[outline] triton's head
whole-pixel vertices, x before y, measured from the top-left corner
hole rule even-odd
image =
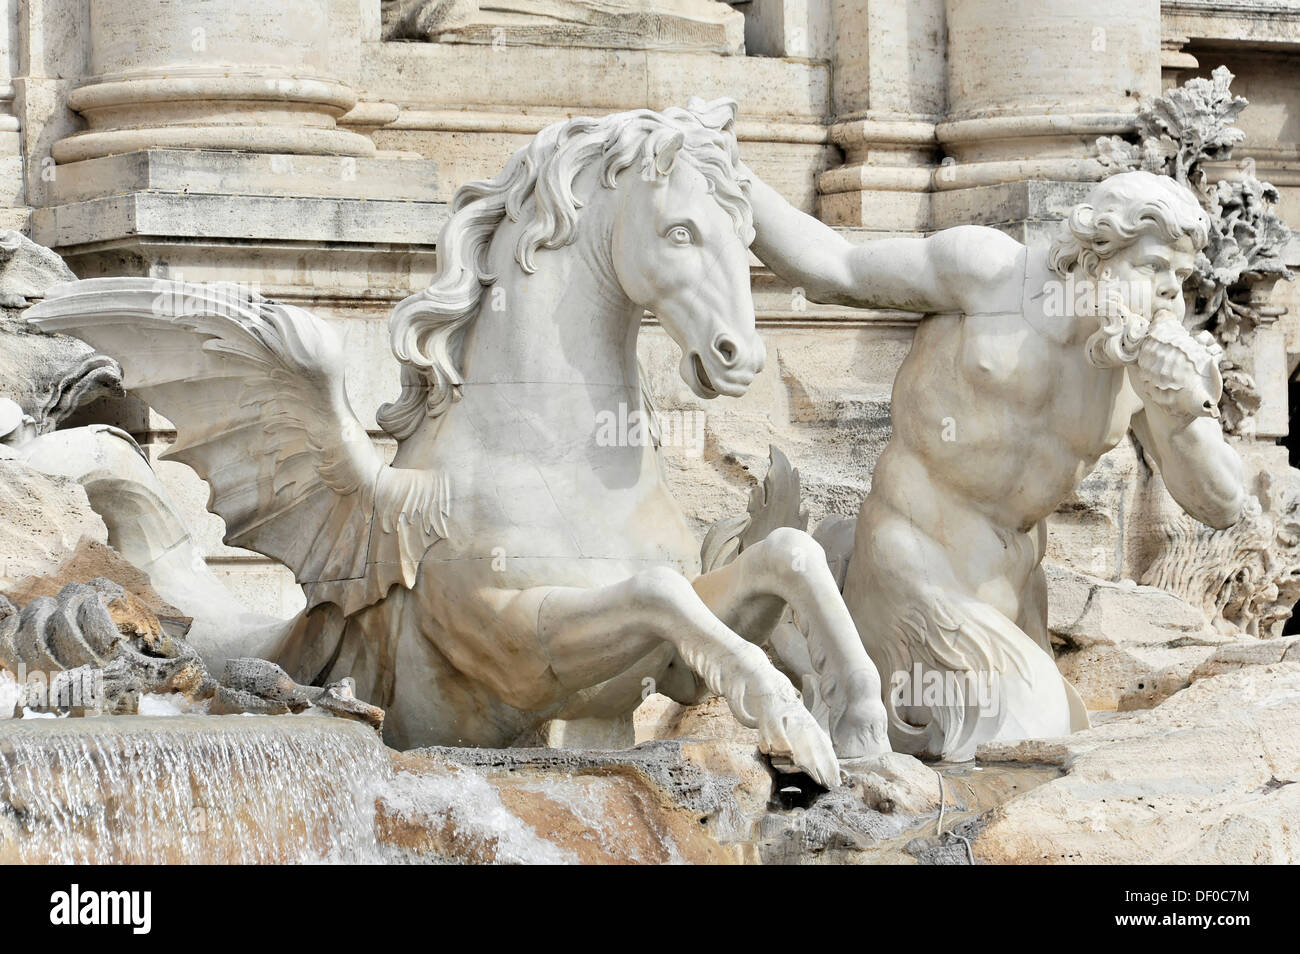
[[[1050,251],[1050,265],[1063,278],[1072,271],[1082,278],[1114,281],[1130,310],[1149,319],[1156,311],[1165,311],[1182,321],[1186,309],[1182,287],[1193,271],[1197,254],[1208,242],[1209,220],[1192,191],[1169,177],[1139,171],[1119,174],[1100,182],[1085,201],[1072,209]]]

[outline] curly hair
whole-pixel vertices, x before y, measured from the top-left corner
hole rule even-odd
[[[1189,236],[1198,251],[1208,244],[1210,221],[1193,192],[1172,178],[1141,171],[1134,171],[1115,175],[1099,183],[1085,201],[1071,210],[1049,252],[1049,265],[1056,274],[1064,278],[1075,267],[1088,278],[1099,278],[1103,260],[1128,247],[1144,234],[1156,234],[1170,242]]]

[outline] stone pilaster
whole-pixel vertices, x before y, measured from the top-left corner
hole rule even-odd
[[[827,223],[886,231],[920,231],[928,228],[930,180],[936,158],[935,124],[944,108],[944,6],[942,0],[833,0],[834,45],[833,56],[833,123],[829,138],[844,151],[845,163],[820,175],[818,213]]]

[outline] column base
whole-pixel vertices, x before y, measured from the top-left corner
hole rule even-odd
[[[845,151],[846,164],[822,173],[818,179],[818,215],[828,224],[894,232],[921,232],[929,229],[931,188],[937,153],[934,119],[900,114],[874,114],[870,117],[839,123],[831,128],[830,139]]]
[[[178,70],[166,74],[97,79],[70,92],[67,106],[84,116],[91,127],[54,143],[51,153],[57,163],[69,163],[151,148],[197,149],[362,157],[375,155],[374,141],[356,132],[337,128],[335,121],[357,106],[357,95],[348,87],[330,79],[282,75],[272,70],[262,73],[238,72],[216,76],[197,71]]]

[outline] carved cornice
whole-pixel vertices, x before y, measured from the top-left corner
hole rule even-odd
[[[1254,19],[1264,19],[1268,20],[1289,19],[1300,21],[1300,3],[1295,0],[1161,0],[1161,15],[1186,14],[1198,16],[1233,16]]]
[[[1161,4],[1162,33],[1167,36],[1180,35],[1191,40],[1223,40],[1249,43],[1263,46],[1300,43],[1300,2],[1294,0],[1186,0],[1165,0]],[[1234,22],[1239,29],[1233,29]]]

